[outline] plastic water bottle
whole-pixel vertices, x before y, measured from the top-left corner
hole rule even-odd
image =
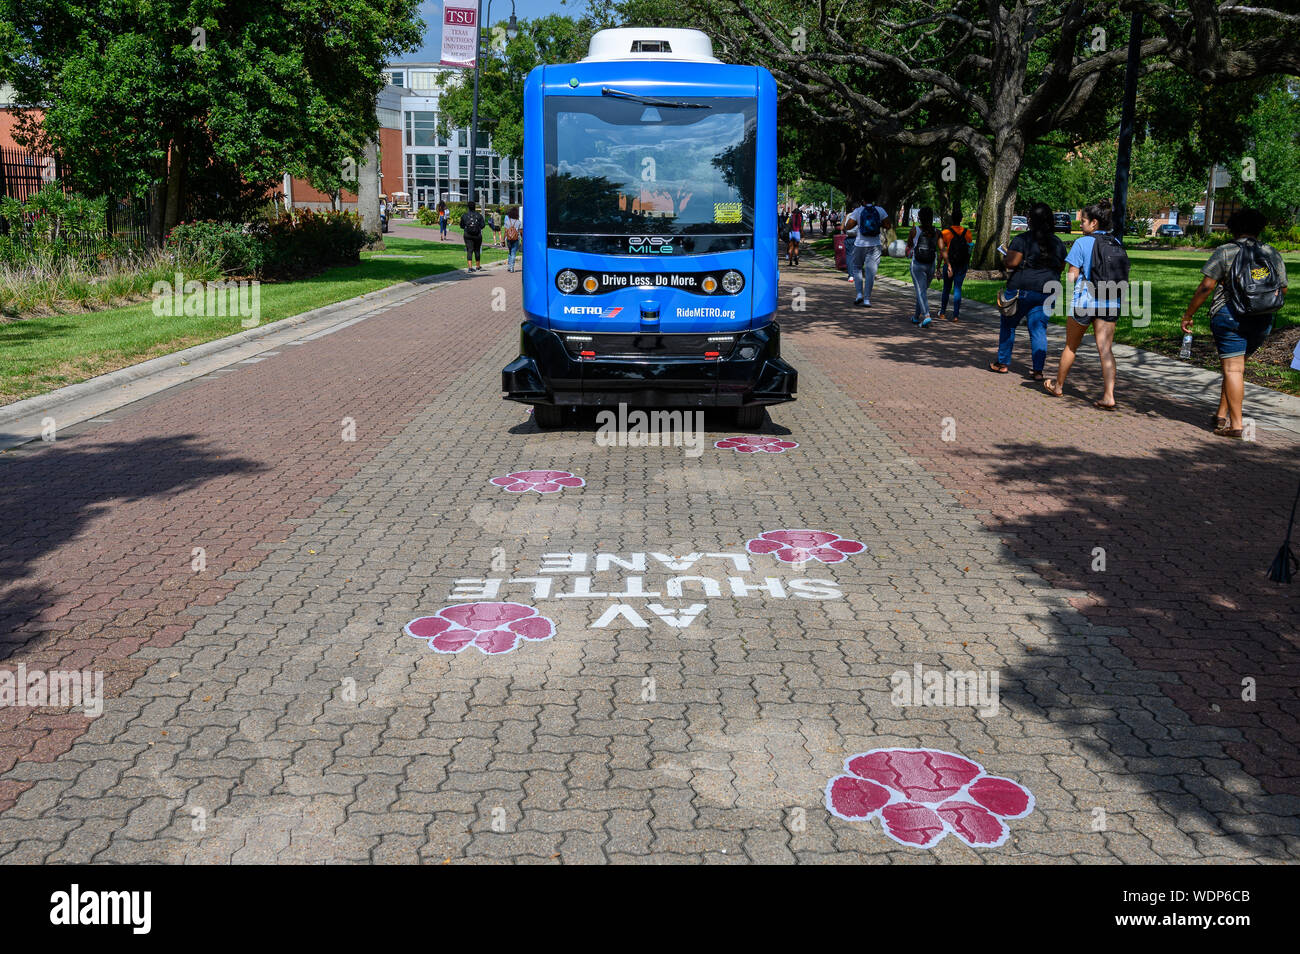
[[[1185,333],[1182,339],[1182,343],[1179,353],[1180,358],[1186,360],[1190,359],[1192,355],[1192,347],[1193,335],[1190,333]]]

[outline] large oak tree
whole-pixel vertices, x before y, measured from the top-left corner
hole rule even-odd
[[[20,131],[30,145],[57,151],[68,163],[79,188],[108,195],[155,193],[155,232],[160,236],[188,212],[231,213],[264,194],[283,174],[341,167],[347,157],[359,157],[378,132],[375,107],[386,60],[419,46],[423,31],[418,0],[0,0],[0,80],[13,84],[16,101],[32,106]]]

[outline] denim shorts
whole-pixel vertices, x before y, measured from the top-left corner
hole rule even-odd
[[[1222,308],[1211,316],[1211,329],[1220,358],[1243,356],[1248,357],[1260,347],[1272,330],[1273,315],[1250,317],[1243,321],[1234,318],[1230,310],[1226,308]]]

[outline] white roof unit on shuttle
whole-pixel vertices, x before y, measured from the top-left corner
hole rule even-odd
[[[709,36],[698,30],[667,28],[617,28],[598,31],[590,40],[588,55],[583,61],[656,60],[717,63]]]

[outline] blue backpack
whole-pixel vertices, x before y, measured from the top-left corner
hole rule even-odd
[[[859,234],[867,236],[879,236],[881,229],[881,220],[876,206],[873,204],[864,207],[863,215],[858,225]]]

